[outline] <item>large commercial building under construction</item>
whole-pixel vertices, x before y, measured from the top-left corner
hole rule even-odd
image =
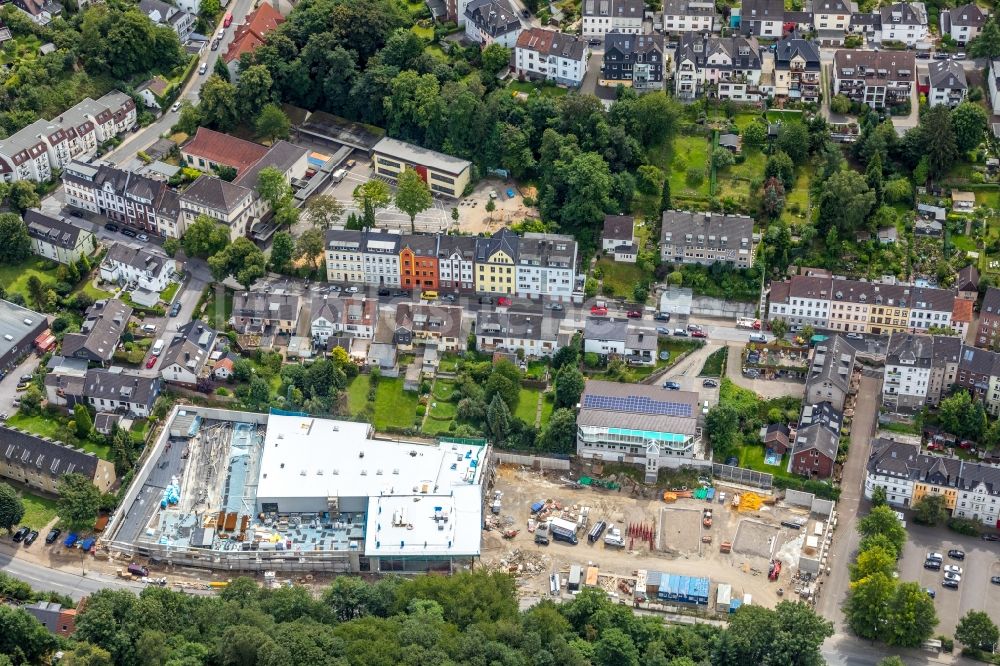
[[[483,440],[444,439],[432,444],[375,438],[372,425],[283,413],[259,414],[185,406],[176,408],[106,532],[111,551],[149,557],[160,562],[238,571],[445,572],[471,565],[479,555],[485,493],[492,474],[491,451]]]

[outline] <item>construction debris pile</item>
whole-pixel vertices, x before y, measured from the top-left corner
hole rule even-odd
[[[515,549],[498,561],[498,570],[517,576],[532,577],[550,569],[549,556],[534,552]]]

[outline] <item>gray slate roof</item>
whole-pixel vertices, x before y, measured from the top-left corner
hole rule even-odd
[[[227,214],[232,211],[247,197],[251,195],[251,190],[245,187],[234,184],[213,176],[202,175],[186,190],[181,194],[181,201],[210,208]]]
[[[91,479],[95,478],[99,459],[95,454],[76,449],[55,441],[38,437],[6,426],[0,426],[0,453],[8,464],[14,464],[37,469],[38,473],[49,477],[58,478],[65,474],[77,473]]]
[[[110,360],[133,311],[131,307],[116,299],[97,301],[87,312],[80,333],[65,334],[62,344],[62,355],[67,356],[84,357],[97,362]]]
[[[114,367],[110,369],[96,368],[89,369],[84,381],[83,396],[92,400],[98,400],[102,399],[129,402],[151,407],[159,393],[161,383],[159,377],[148,377]]]
[[[175,363],[187,369],[197,375],[208,359],[209,354],[214,346],[218,333],[200,320],[194,320],[184,325],[176,332],[161,356],[160,368],[164,369]]]
[[[645,3],[641,0],[583,0],[583,16],[598,17],[636,18],[640,19],[644,16],[645,8]]]
[[[749,247],[752,242],[753,232],[753,220],[746,216],[670,210],[662,213],[661,243],[666,244],[683,245],[689,243],[716,249],[731,249],[736,250]]]
[[[954,90],[966,90],[968,86],[964,69],[959,62],[951,60],[933,60],[928,66],[930,87],[934,88]]]
[[[71,250],[75,248],[83,230],[75,226],[63,218],[51,216],[37,209],[30,209],[24,213],[23,218],[28,230],[29,236],[55,246]]]

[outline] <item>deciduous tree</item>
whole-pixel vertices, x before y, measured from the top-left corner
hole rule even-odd
[[[411,225],[411,233],[415,233],[415,216],[434,205],[430,189],[427,184],[415,170],[407,168],[399,175],[395,199],[396,206],[410,217]]]
[[[235,127],[239,117],[239,113],[236,100],[236,87],[214,74],[201,86],[200,93],[199,115],[204,123],[220,131],[227,131]]]
[[[295,249],[295,241],[289,233],[285,232],[276,233],[272,242],[270,257],[271,266],[276,270],[280,272],[287,268],[293,256]]]
[[[245,237],[241,237],[208,259],[208,263],[214,277],[217,281],[221,281],[231,276],[247,290],[259,278],[264,276],[266,272],[267,259],[261,250],[251,241]]]
[[[277,104],[269,103],[263,106],[257,116],[255,127],[257,136],[272,143],[279,139],[288,139],[290,132],[290,121],[282,109]]]
[[[312,228],[303,232],[298,239],[296,247],[296,256],[300,258],[304,258],[317,269],[322,259],[323,259],[325,247],[325,235],[322,229],[316,228]]]
[[[12,264],[22,261],[31,255],[31,241],[26,225],[19,215],[12,213],[0,213],[0,262]]]
[[[264,107],[274,101],[273,79],[268,69],[262,65],[253,65],[243,70],[241,69],[239,78],[235,91],[236,107],[242,118],[255,118],[260,114]]]
[[[989,119],[983,107],[977,103],[967,101],[960,104],[951,112],[951,120],[957,146],[959,151],[967,152],[975,148],[982,142],[985,135]]]
[[[19,524],[24,514],[24,506],[20,496],[8,483],[0,483],[0,527],[10,532],[13,527]]]
[[[764,176],[765,180],[772,178],[778,178],[782,183],[786,191],[791,190],[795,182],[795,166],[793,161],[787,154],[779,150],[770,156],[765,164]]]
[[[77,403],[74,407],[74,419],[77,435],[81,438],[87,438],[93,432],[93,422],[89,411],[84,403]]]
[[[885,642],[891,646],[917,648],[933,635],[934,628],[938,623],[934,602],[922,587],[917,582],[904,582],[897,584],[890,603],[890,620],[885,626]]]
[[[940,495],[927,494],[923,496],[913,503],[914,519],[917,523],[928,525],[937,525],[947,520],[948,512],[945,503],[945,498]]]
[[[567,408],[574,409],[578,403],[584,389],[584,378],[582,374],[575,365],[567,364],[562,367],[556,375],[555,384],[555,408],[559,408],[563,407]]]
[[[548,423],[543,429],[538,439],[539,448],[544,451],[555,453],[574,453],[576,446],[576,417],[573,410],[565,408],[555,410],[550,418]]]
[[[877,535],[881,535],[888,539],[893,545],[897,554],[901,553],[907,539],[907,533],[900,523],[892,509],[886,506],[879,506],[872,509],[869,514],[858,520],[856,527],[862,538]]]
[[[328,229],[339,222],[344,212],[344,206],[335,197],[326,194],[322,194],[311,197],[306,203],[305,208],[312,224],[324,230]]]
[[[87,529],[92,527],[97,516],[100,499],[100,492],[91,480],[81,474],[74,473],[65,475],[61,478],[58,487],[58,497],[57,504],[59,516],[63,524],[72,529]]]
[[[960,619],[955,631],[955,638],[967,646],[976,649],[991,650],[1000,640],[1000,631],[987,612],[976,610],[970,610]]]
[[[185,253],[189,257],[207,258],[223,250],[228,243],[230,238],[228,230],[209,216],[203,214],[197,216],[194,222],[188,226],[180,241]]]

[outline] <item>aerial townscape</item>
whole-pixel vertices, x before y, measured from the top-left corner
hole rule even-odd
[[[806,0],[13,0],[0,9],[0,663],[105,666],[382,666],[443,664],[569,666],[888,666],[1000,662],[1000,6],[979,3]]]

